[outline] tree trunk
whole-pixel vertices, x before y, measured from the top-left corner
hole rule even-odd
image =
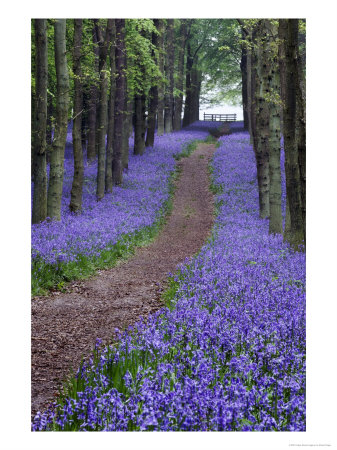
[[[183,121],[183,127],[187,126],[192,122],[191,117],[191,103],[192,99],[191,94],[191,73],[193,64],[193,60],[191,52],[191,47],[190,42],[188,42],[187,47],[186,73],[186,80],[185,89],[186,93],[185,98],[184,112]]]
[[[113,24],[112,35],[112,44],[110,48],[110,92],[108,108],[108,116],[107,139],[106,161],[105,170],[105,191],[108,193],[112,192],[112,161],[113,149],[114,127],[114,110],[115,106],[116,84],[116,69],[115,54],[116,50],[115,41],[116,36],[115,24]]]
[[[144,153],[145,145],[145,104],[146,98],[144,94],[137,94],[135,97],[135,115],[134,138],[134,154],[138,155],[142,155]]]
[[[57,19],[54,26],[55,32],[55,61],[57,84],[56,117],[55,132],[50,159],[50,170],[47,201],[47,214],[49,218],[61,220],[61,204],[63,183],[64,167],[64,155],[67,133],[68,116],[69,94],[69,79],[66,54],[66,19]]]
[[[82,86],[81,56],[82,36],[82,19],[74,19],[74,36],[73,59],[74,85],[74,111],[73,128],[72,132],[73,140],[74,170],[74,174],[71,193],[71,199],[69,207],[72,212],[77,212],[81,210],[82,204],[83,176],[84,165],[83,164],[83,155],[81,134],[82,114],[83,97]]]
[[[125,99],[125,109],[126,113],[124,117],[123,140],[123,148],[122,163],[123,169],[128,169],[129,153],[129,139],[133,131],[132,118],[134,107],[134,100],[128,98],[128,90]],[[127,85],[127,79],[126,82]]]
[[[113,184],[118,185],[122,184],[123,172],[123,166],[122,162],[123,152],[123,128],[125,116],[125,99],[126,95],[125,64],[126,59],[125,38],[125,19],[115,19],[116,31],[116,86],[115,109],[114,143],[112,169]]]
[[[253,146],[256,159],[257,149],[257,140],[256,117],[256,98],[257,80],[258,82],[257,75],[257,59],[256,48],[252,45],[255,45],[257,30],[256,32],[256,28],[252,30],[251,36],[252,48],[251,46],[250,58],[251,62],[250,69],[250,102],[250,123],[251,133],[250,138],[251,136],[250,142]],[[257,158],[256,161],[257,164]]]
[[[92,83],[90,90],[90,95],[88,117],[88,136],[87,153],[87,157],[88,161],[93,161],[96,157],[96,124],[97,102],[97,95],[98,91],[96,83]],[[99,53],[99,48],[97,44],[97,38],[95,28],[93,24],[93,39],[95,59],[94,69],[96,73],[98,71]]]
[[[300,176],[301,207],[302,215],[302,222],[304,241],[306,244],[306,129],[305,96],[305,82],[303,78],[303,74],[302,61],[299,52],[298,45],[297,47],[297,68],[296,72],[297,76],[296,78],[297,84],[296,90],[297,96],[297,131],[298,129],[297,138],[298,156]]]
[[[163,78],[164,78],[164,20],[159,18],[158,23],[158,29],[159,33],[158,40],[158,44],[159,56],[158,54],[159,62],[159,68],[162,78],[159,82],[158,87],[158,101],[157,122],[157,135],[160,136],[164,134],[164,107],[165,103],[164,102],[165,90]]]
[[[82,101],[82,111],[81,118],[82,116],[81,127],[81,139],[83,152],[87,150],[87,142],[88,122],[88,100],[86,91],[84,83],[82,81],[82,94],[83,92]]]
[[[187,25],[186,20],[182,19],[180,29],[178,41],[178,58],[177,79],[176,86],[179,93],[175,98],[174,119],[173,129],[176,131],[180,130],[182,125],[181,118],[182,120],[183,95],[183,91],[184,79],[183,81],[184,73],[184,64],[185,50],[188,33]]]
[[[166,42],[166,53],[167,55],[165,72],[168,80],[168,84],[166,89],[165,100],[165,108],[164,123],[165,133],[170,133],[173,129],[173,104],[174,76],[174,19],[168,19]]]
[[[284,77],[285,84],[284,95],[285,99],[283,112],[284,128],[285,169],[286,173],[286,186],[290,217],[290,232],[286,234],[286,238],[295,248],[304,243],[304,226],[302,218],[300,176],[298,160],[298,152],[296,138],[296,84],[296,56],[298,29],[298,19],[280,19],[280,28],[281,36],[285,36],[281,43],[284,47],[285,62],[284,67],[285,72]]]
[[[34,163],[33,168],[33,178],[34,184],[32,214],[32,223],[38,223],[45,220],[47,216],[47,183],[46,160],[46,137],[47,115],[47,96],[48,64],[47,21],[44,19],[35,19],[34,24],[35,28],[36,64],[36,83],[35,102],[33,126],[33,159]]]
[[[269,131],[270,135],[269,140],[269,167],[270,189],[269,196],[270,208],[269,233],[276,234],[283,234],[283,229],[281,199],[281,178],[280,155],[280,138],[281,134],[280,125],[280,107],[278,103],[280,96],[280,87],[279,70],[277,58],[277,52],[274,51],[271,44],[273,40],[277,38],[277,26],[270,21],[266,21],[273,36],[269,36],[268,49],[270,55],[268,66],[270,69],[268,80],[268,90],[271,96],[269,104],[270,117],[269,124]]]
[[[97,185],[96,196],[98,202],[104,197],[105,189],[105,171],[106,149],[106,137],[108,108],[108,88],[107,65],[107,58],[111,37],[113,25],[113,19],[108,19],[104,37],[100,26],[97,19],[95,20],[95,24],[99,47],[99,68],[100,82],[97,124],[97,142],[98,158],[97,181]]]
[[[190,103],[191,107],[190,116],[190,123],[192,123],[199,120],[199,101],[201,86],[201,73],[197,66],[198,60],[197,56],[194,60],[194,65],[191,71],[191,93],[190,91],[191,98]]]
[[[270,213],[269,206],[269,185],[270,187],[269,173],[269,107],[266,99],[268,95],[268,58],[266,40],[266,31],[263,19],[259,26],[258,31],[259,45],[257,45],[256,88],[255,95],[256,107],[256,148],[257,172],[259,191],[259,212],[261,218],[268,218]]]
[[[148,125],[145,145],[148,147],[153,147],[154,143],[155,133],[156,120],[156,116],[158,104],[158,85],[156,84],[151,87],[149,93],[149,104],[148,121]],[[152,43],[155,48],[159,47],[158,46],[158,35],[153,32],[152,35]],[[154,18],[154,25],[158,30],[158,24],[159,20]],[[155,56],[155,52],[152,50],[152,56],[156,64],[158,63]]]

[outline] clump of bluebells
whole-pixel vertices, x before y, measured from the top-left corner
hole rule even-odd
[[[61,221],[45,221],[39,224],[32,225],[32,269],[33,291],[47,283],[48,277],[61,278],[61,271],[67,279],[67,271],[81,270],[82,262],[98,259],[108,259],[112,256],[109,252],[118,246],[122,246],[121,252],[127,251],[131,236],[152,226],[162,216],[170,196],[170,181],[175,167],[177,155],[184,154],[188,145],[195,140],[205,139],[208,135],[207,129],[212,125],[205,126],[201,121],[178,132],[156,137],[154,148],[148,148],[142,156],[133,155],[133,138],[130,139],[129,169],[125,171],[122,185],[114,187],[112,193],[107,194],[100,202],[96,202],[96,188],[97,162],[91,163],[85,161],[82,214],[74,214],[69,211],[70,196],[73,176],[72,135],[70,126],[68,131],[64,167],[64,180],[61,210]]]
[[[305,431],[305,254],[293,251],[280,237],[268,235],[268,222],[259,218],[255,160],[247,133],[238,132],[222,138],[212,164],[213,184],[217,194],[217,217],[212,237],[199,253],[172,278],[175,294],[167,307],[120,334],[117,347],[100,348],[99,341],[91,360],[82,364],[60,401],[43,414],[38,413],[32,426],[33,430],[172,431]]]

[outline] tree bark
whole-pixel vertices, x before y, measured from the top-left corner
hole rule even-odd
[[[284,95],[285,99],[283,112],[284,128],[285,169],[286,173],[286,186],[290,217],[290,230],[285,237],[295,248],[304,243],[304,226],[302,216],[300,175],[298,159],[298,152],[296,138],[296,84],[296,56],[298,29],[298,19],[280,19],[280,24],[281,36],[285,34],[285,39],[282,39],[281,45],[284,45],[285,62],[284,67],[285,72],[284,77],[285,84]]]
[[[115,109],[114,143],[112,167],[112,172],[113,184],[118,185],[122,184],[123,174],[123,165],[122,161],[123,153],[123,128],[125,116],[125,106],[126,90],[125,69],[126,53],[125,44],[125,19],[115,19],[116,31],[116,86]]]
[[[159,52],[158,56],[159,62],[159,68],[162,78],[159,82],[158,87],[158,101],[157,122],[157,135],[160,136],[164,134],[164,104],[165,106],[164,100],[165,92],[164,83],[163,78],[164,80],[164,19],[159,19],[158,24],[158,29],[159,33],[158,40],[158,48]]]
[[[113,19],[108,19],[104,36],[100,26],[98,20],[95,20],[95,26],[98,39],[99,49],[99,74],[100,78],[99,97],[97,123],[97,142],[98,158],[97,181],[96,199],[99,201],[104,197],[105,191],[105,171],[106,149],[106,137],[108,108],[108,88],[107,65],[107,59],[113,26]]]
[[[129,153],[129,139],[133,131],[132,118],[134,107],[134,100],[129,98],[128,87],[126,91],[125,102],[125,109],[126,113],[124,117],[123,141],[123,148],[122,163],[123,169],[128,169]],[[126,79],[126,87],[128,85]]]
[[[268,94],[268,61],[266,39],[266,31],[263,19],[258,27],[257,63],[256,68],[256,89],[255,93],[256,111],[256,146],[257,174],[259,190],[259,212],[261,218],[268,218],[270,213],[269,206],[269,189],[270,185],[269,174],[269,115],[270,113],[268,104],[266,100]]]
[[[64,170],[64,155],[67,132],[68,116],[69,94],[69,79],[66,54],[66,19],[57,19],[54,26],[55,34],[55,61],[57,84],[56,117],[55,132],[50,159],[50,169],[47,202],[47,214],[49,218],[61,220],[61,205]]]
[[[297,136],[298,158],[299,163],[300,181],[301,204],[303,233],[304,239],[304,245],[306,242],[306,116],[305,109],[306,111],[305,100],[305,82],[303,78],[303,73],[302,60],[300,56],[298,45],[297,46],[297,56],[296,79],[297,107],[297,129],[298,131]]]
[[[97,102],[97,97],[98,91],[96,83],[93,82],[90,89],[90,95],[88,117],[88,136],[87,153],[87,157],[88,161],[93,161],[96,157],[96,124]],[[97,42],[97,38],[96,33],[95,26],[93,23],[93,39],[95,59],[94,70],[98,73],[99,55],[99,48]]]
[[[269,104],[269,112],[270,116],[269,125],[269,169],[270,187],[269,198],[270,206],[269,233],[274,234],[283,234],[283,227],[281,201],[281,178],[280,155],[280,138],[281,134],[280,125],[280,83],[277,51],[273,49],[272,42],[277,39],[277,26],[268,20],[267,23],[270,33],[268,45],[269,61],[268,66],[270,70],[268,80],[268,88],[271,98]]]
[[[194,60],[194,65],[191,71],[191,93],[190,91],[191,98],[190,103],[191,107],[190,116],[190,123],[192,123],[199,120],[199,102],[201,86],[201,71],[197,67],[198,60],[197,56]]]
[[[180,130],[182,125],[182,112],[183,102],[184,68],[185,49],[187,40],[188,34],[187,20],[182,19],[179,33],[178,44],[178,56],[177,79],[176,86],[179,93],[175,98],[174,119],[173,129],[176,131]]]
[[[165,98],[165,106],[164,123],[165,133],[170,133],[173,129],[173,102],[174,80],[174,19],[168,19],[166,42],[166,56],[167,54],[165,72],[168,80],[168,84],[166,89]]]
[[[154,143],[155,135],[156,117],[158,105],[158,85],[157,83],[150,87],[149,96],[149,102],[148,121],[148,125],[145,145],[148,147],[153,147]],[[158,37],[157,33],[152,32],[152,43],[155,48],[158,48]],[[155,51],[153,49],[152,53],[152,57],[157,65],[158,63],[157,59],[155,55]],[[158,24],[159,20],[154,18],[154,25],[158,30]]]
[[[72,212],[79,212],[82,207],[83,174],[84,167],[83,162],[83,154],[81,134],[82,114],[83,99],[82,84],[81,57],[82,35],[82,19],[74,19],[74,36],[73,59],[74,85],[74,111],[73,128],[72,132],[73,140],[74,170],[74,174],[71,192],[71,199],[69,207]]]
[[[47,115],[47,92],[48,70],[48,54],[47,31],[47,21],[44,19],[35,19],[34,23],[35,33],[35,41],[36,53],[35,57],[36,65],[36,81],[35,104],[33,122],[33,159],[34,163],[33,168],[33,178],[34,184],[32,214],[32,223],[38,223],[45,220],[47,216],[47,183],[46,160],[46,137]]]
[[[192,100],[191,93],[191,73],[193,64],[193,60],[191,50],[191,46],[189,41],[187,44],[187,49],[186,72],[186,78],[185,89],[186,93],[185,98],[184,112],[183,121],[183,127],[187,126],[192,122],[191,117],[191,104]]]
[[[145,104],[146,98],[144,94],[137,94],[135,97],[135,116],[134,139],[134,154],[138,155],[142,155],[144,153],[145,145]]]
[[[106,193],[112,192],[112,159],[113,151],[114,129],[114,110],[115,106],[116,84],[116,68],[115,55],[116,49],[115,42],[116,34],[115,23],[113,23],[112,34],[111,39],[112,43],[110,49],[110,91],[108,107],[108,116],[107,139],[106,159],[105,170],[105,189]]]

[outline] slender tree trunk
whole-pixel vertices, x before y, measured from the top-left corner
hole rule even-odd
[[[88,136],[87,153],[87,157],[88,161],[93,161],[96,157],[96,124],[97,102],[97,95],[98,91],[96,83],[92,83],[90,90],[90,95],[88,117]],[[97,42],[97,38],[94,23],[93,25],[93,41],[94,47],[95,61],[94,68],[96,73],[98,71],[99,55],[99,48]]]
[[[173,101],[174,79],[174,19],[168,19],[167,31],[166,44],[167,53],[166,66],[165,73],[167,74],[168,82],[165,98],[165,108],[164,123],[165,133],[170,133],[173,129]]]
[[[34,185],[32,215],[32,223],[38,223],[45,220],[47,216],[47,183],[46,160],[46,136],[47,114],[47,92],[48,70],[48,54],[47,31],[47,21],[44,19],[35,19],[34,23],[35,27],[36,67],[36,89],[33,128],[33,152],[34,158],[33,175]]]
[[[285,23],[279,20],[278,36],[280,43],[278,46],[279,64],[280,86],[280,91],[283,108],[282,106],[281,111],[281,133],[284,138],[284,114],[283,116],[285,101],[285,92],[286,88],[285,73],[286,73],[285,66],[285,48],[286,30]],[[290,213],[288,201],[288,197],[286,195],[286,212],[284,232],[284,236],[289,236],[291,228]]]
[[[192,122],[191,117],[191,104],[192,100],[191,93],[191,73],[193,64],[193,60],[191,52],[191,46],[189,41],[187,44],[187,49],[186,72],[186,78],[185,91],[186,89],[185,101],[183,121],[183,127],[187,126]]]
[[[104,37],[100,26],[97,19],[95,22],[96,30],[99,46],[99,69],[100,79],[99,100],[98,109],[97,132],[98,165],[97,176],[97,185],[96,196],[98,202],[104,197],[105,189],[105,171],[106,149],[106,137],[108,108],[108,88],[107,65],[107,59],[113,26],[113,19],[108,19]]]
[[[180,29],[178,41],[178,59],[177,78],[177,82],[176,86],[179,93],[175,98],[174,120],[173,129],[176,131],[180,130],[182,125],[181,118],[182,120],[183,95],[183,91],[184,79],[183,81],[184,73],[184,63],[186,42],[188,36],[187,21],[182,18]]]
[[[88,107],[88,100],[84,83],[82,83],[82,110],[83,110],[81,115],[82,119],[81,124],[81,140],[83,152],[86,151],[87,147],[87,142],[88,122],[88,113],[87,115]]]
[[[197,56],[194,60],[195,65],[192,67],[191,74],[191,89],[190,96],[191,94],[190,105],[190,124],[198,120],[199,120],[199,101],[201,86],[201,73],[197,66],[198,59]]]
[[[82,19],[74,19],[74,37],[73,60],[74,84],[74,111],[73,128],[72,132],[73,140],[74,170],[74,174],[71,193],[71,199],[69,207],[72,212],[77,212],[81,210],[82,204],[83,176],[84,165],[83,164],[83,154],[81,136],[82,112],[83,101],[82,82],[81,60],[82,32]]]
[[[112,36],[112,44],[110,48],[110,92],[108,108],[108,116],[107,139],[106,161],[105,168],[105,191],[108,193],[112,192],[112,161],[113,149],[114,127],[114,110],[115,106],[116,84],[116,70],[115,55],[116,49],[115,42],[116,32],[115,27],[115,23],[113,23]]]
[[[268,90],[271,96],[269,104],[270,115],[269,126],[269,134],[270,132],[269,143],[270,148],[269,161],[270,193],[269,192],[270,209],[269,232],[275,234],[283,234],[283,227],[281,201],[281,178],[280,155],[280,138],[281,134],[280,125],[280,107],[278,101],[280,98],[280,85],[278,61],[278,56],[271,44],[277,37],[277,26],[267,20],[268,28],[273,35],[269,37],[268,50],[270,55],[268,66],[270,69],[268,80]]]
[[[284,124],[285,172],[286,170],[286,186],[290,217],[290,232],[286,234],[286,239],[296,248],[304,242],[304,226],[302,218],[301,197],[300,176],[298,160],[298,152],[296,138],[296,129],[295,125],[296,121],[296,56],[298,29],[298,19],[280,19],[281,36],[283,29],[286,39],[282,40],[281,45],[284,45],[285,62],[284,66],[285,72],[285,101],[283,114]]]
[[[148,125],[146,137],[146,141],[145,143],[146,147],[153,147],[154,143],[155,136],[156,114],[158,102],[158,87],[153,85],[150,89],[149,94],[149,106],[148,121]]]
[[[135,97],[135,121],[134,134],[135,132],[134,141],[134,154],[138,155],[142,155],[144,153],[145,145],[145,104],[146,98],[144,94],[137,94]]]
[[[268,60],[266,40],[266,28],[262,20],[259,29],[259,36],[260,42],[257,48],[257,79],[255,96],[256,98],[256,122],[257,146],[256,151],[258,184],[259,188],[259,209],[261,218],[268,218],[270,213],[269,206],[269,189],[270,185],[269,174],[269,117],[270,113],[268,104],[266,100],[268,93]]]
[[[148,121],[148,125],[145,145],[148,147],[153,147],[154,143],[155,135],[156,117],[158,105],[158,84],[154,84],[156,85],[151,86],[149,93],[149,104]],[[152,35],[152,43],[155,48],[159,47],[158,46],[158,35],[153,32]],[[152,51],[152,56],[157,66],[158,62],[155,55],[155,51]],[[158,24],[159,20],[154,18],[154,25],[158,30]]]
[[[125,99],[125,109],[126,113],[124,117],[123,141],[123,148],[122,163],[123,169],[128,169],[129,153],[129,139],[133,131],[132,118],[134,107],[134,99],[129,99],[128,94],[128,90]],[[127,85],[127,79],[126,82]]]
[[[125,116],[125,101],[126,95],[125,64],[126,59],[125,38],[125,19],[115,19],[116,31],[116,86],[115,109],[114,143],[113,153],[112,170],[113,183],[119,186],[122,182],[123,174],[123,164],[122,160],[123,154],[123,128]]]
[[[48,190],[47,203],[47,214],[49,218],[61,220],[61,204],[63,184],[64,168],[64,154],[67,134],[69,95],[69,79],[66,54],[66,19],[56,19],[54,27],[55,31],[55,62],[57,82],[57,91],[56,114],[55,132],[50,159],[50,169]]]
[[[159,82],[158,87],[158,100],[157,123],[157,135],[160,136],[164,134],[164,102],[165,90],[163,78],[164,78],[164,20],[159,18],[158,25],[158,29],[159,33],[158,40],[158,48],[159,52],[158,54],[159,64],[159,68],[162,78]]]
[[[251,39],[252,45],[250,55],[251,62],[250,69],[250,89],[250,120],[251,136],[250,142],[253,146],[256,160],[256,164],[257,162],[256,153],[257,155],[257,138],[256,115],[256,92],[258,79],[257,76],[257,57],[255,44],[257,31],[253,28],[251,35]]]
[[[300,178],[301,206],[303,232],[304,238],[304,243],[306,243],[306,125],[305,102],[305,82],[303,78],[303,74],[302,61],[299,52],[298,45],[297,47],[297,69],[296,71],[297,75],[296,79],[297,83],[296,91],[297,95],[297,127],[298,133],[297,137],[298,155]]]

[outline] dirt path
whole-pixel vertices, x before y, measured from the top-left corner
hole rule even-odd
[[[175,192],[172,212],[158,237],[149,246],[138,249],[133,257],[111,269],[99,272],[95,277],[85,281],[72,283],[68,293],[54,293],[47,297],[41,297],[32,299],[32,415],[44,409],[54,399],[63,379],[67,376],[71,367],[75,369],[79,366],[82,355],[89,355],[98,337],[105,343],[110,343],[116,327],[122,329],[133,324],[142,316],[146,316],[162,307],[160,296],[169,272],[174,273],[178,265],[197,252],[209,234],[213,223],[213,198],[209,188],[209,179],[207,166],[215,150],[214,145],[200,144],[190,157],[182,159],[179,164],[182,170]]]

